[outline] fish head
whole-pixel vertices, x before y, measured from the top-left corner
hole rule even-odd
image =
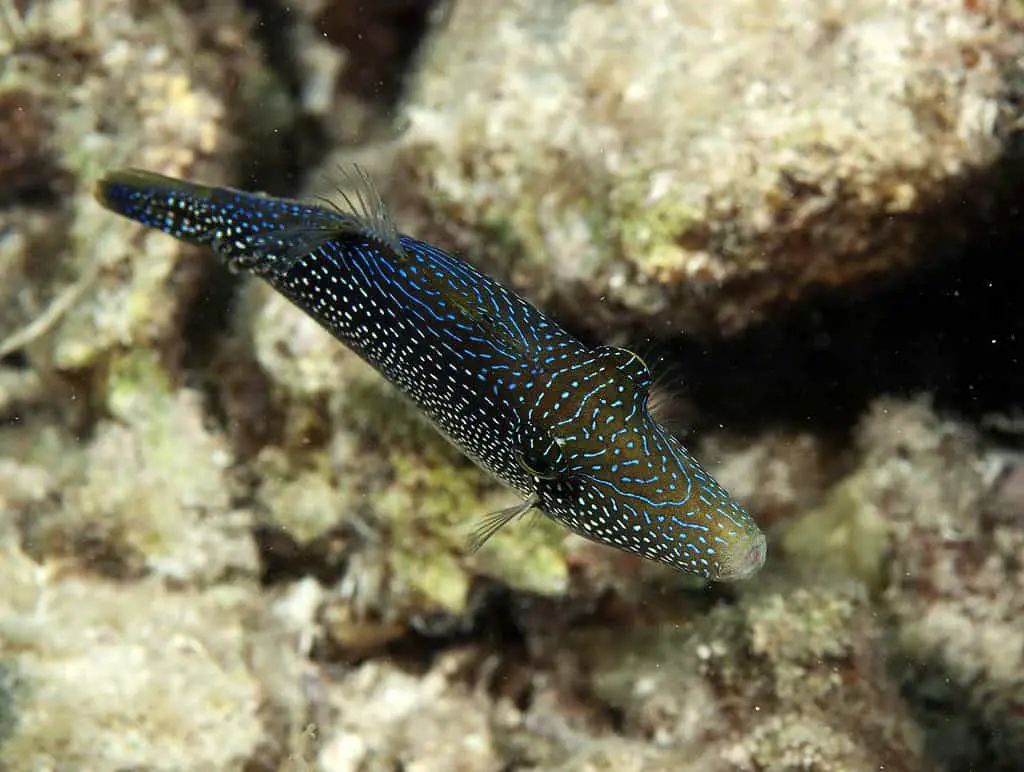
[[[522,444],[531,451],[520,456],[525,469],[532,474],[541,509],[579,535],[711,580],[725,581],[749,578],[763,566],[766,555],[766,537],[750,515],[650,413],[646,405],[652,377],[642,358],[627,349],[604,347],[596,349],[592,358],[550,378],[530,415],[532,441]]]

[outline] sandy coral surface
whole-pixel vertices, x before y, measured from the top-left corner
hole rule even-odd
[[[427,48],[406,108],[410,125],[397,151],[400,169],[417,177],[428,214],[466,227],[462,243],[539,297],[549,298],[591,326],[635,321],[661,334],[677,327],[695,333],[742,328],[810,293],[857,286],[904,269],[928,267],[964,241],[970,219],[991,205],[991,189],[970,182],[998,157],[1015,116],[1016,84],[1004,76],[1020,57],[1022,40],[990,15],[998,4],[870,0],[691,3],[684,0],[559,3],[495,0],[453,3],[447,24]]]

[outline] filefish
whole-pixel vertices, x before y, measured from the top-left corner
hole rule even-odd
[[[712,580],[738,580],[755,574],[766,560],[766,538],[753,519],[647,409],[653,375],[642,358],[626,348],[586,345],[512,290],[450,253],[398,231],[387,208],[366,174],[357,168],[348,178],[352,193],[337,203],[311,203],[195,183],[132,169],[111,172],[96,185],[97,201],[114,212],[189,243],[210,248],[234,270],[250,273],[265,281],[371,365],[417,405],[433,424],[472,460],[523,496],[520,504],[484,517],[472,533],[467,548],[474,552],[502,526],[535,509],[583,537]]]

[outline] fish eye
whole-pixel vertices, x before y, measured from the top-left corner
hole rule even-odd
[[[520,466],[532,476],[543,479],[553,479],[563,474],[567,468],[567,463],[563,452],[557,441],[549,436],[535,438],[527,443],[521,448],[517,459]]]

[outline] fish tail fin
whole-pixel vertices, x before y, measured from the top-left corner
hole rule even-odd
[[[137,169],[126,169],[108,173],[96,184],[95,197],[104,207],[148,227],[154,228],[189,243],[203,244],[209,240],[208,230],[205,226],[207,202],[213,192],[211,188]]]
[[[98,182],[95,193],[97,200],[111,211],[189,243],[210,247],[224,258],[232,268],[250,270],[261,275],[286,272],[297,260],[309,254],[331,238],[358,230],[360,225],[356,217],[334,210],[295,201],[240,191],[231,188],[202,185],[137,169],[125,169],[109,173]]]

